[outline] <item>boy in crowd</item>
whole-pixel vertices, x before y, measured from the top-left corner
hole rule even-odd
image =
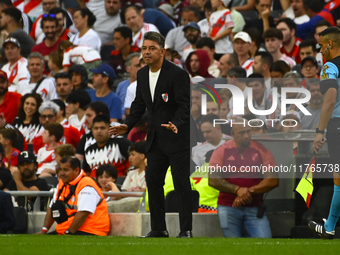
[[[3,156],[3,163],[5,168],[10,169],[18,166],[18,156],[20,153],[20,151],[13,147],[17,143],[18,135],[14,129],[1,129],[0,132],[0,142],[3,146],[5,152]]]
[[[104,164],[99,167],[96,172],[96,177],[97,181],[103,192],[110,192],[108,191],[116,192],[120,192],[119,188],[117,187],[115,183],[116,181],[118,176],[118,172],[115,166],[108,164]],[[113,200],[117,200],[120,198],[110,197],[109,197],[105,199],[108,201]]]
[[[56,159],[55,150],[59,145],[59,140],[63,137],[64,133],[64,129],[62,125],[58,123],[49,123],[45,125],[45,129],[42,135],[43,143],[46,145],[39,149],[37,159],[38,165],[38,169],[37,174],[41,175],[38,177],[45,177],[57,174],[56,173],[57,162]]]
[[[146,157],[145,147],[145,143],[143,140],[142,142],[138,142],[130,146],[129,153],[129,159],[130,165],[134,167],[134,170],[131,170],[128,172],[124,182],[122,186],[122,190],[125,191],[132,191],[145,192],[146,190],[145,171],[146,165],[145,161]]]

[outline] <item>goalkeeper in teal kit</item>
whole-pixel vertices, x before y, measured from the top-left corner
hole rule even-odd
[[[324,136],[325,129],[327,129],[326,140],[327,138],[328,149],[331,160],[330,164],[333,169],[334,191],[328,218],[322,223],[317,223],[311,220],[308,224],[311,230],[313,231],[324,239],[330,239],[334,237],[336,224],[340,216],[340,174],[339,170],[340,164],[340,92],[339,88],[340,74],[340,29],[336,27],[329,27],[319,34],[321,50],[320,51],[327,62],[323,66],[321,73],[320,91],[324,96],[324,101],[322,107],[319,124],[316,130],[316,135],[313,146],[314,151],[316,152],[321,149],[325,141]]]

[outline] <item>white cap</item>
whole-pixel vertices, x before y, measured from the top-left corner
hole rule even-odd
[[[223,3],[226,8],[228,5],[231,1],[232,0],[221,0]]]
[[[244,32],[239,32],[234,36],[233,41],[237,40],[235,39],[240,39],[244,41],[245,42],[252,43],[251,37],[250,37],[248,33]]]
[[[162,4],[157,8],[160,10],[161,10],[167,14],[168,16],[173,17],[174,10],[172,6],[170,4],[166,3]]]

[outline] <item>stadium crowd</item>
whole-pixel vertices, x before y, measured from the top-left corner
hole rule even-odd
[[[103,191],[146,191],[145,174],[147,163],[144,141],[148,131],[148,120],[144,116],[127,136],[113,137],[109,136],[109,127],[123,122],[130,113],[130,108],[136,94],[138,70],[146,65],[140,53],[145,33],[149,31],[160,32],[165,38],[165,58],[188,71],[192,82],[191,95],[191,113],[197,134],[192,140],[192,188],[199,192],[199,212],[217,212],[217,205],[228,205],[227,200],[240,198],[239,202],[229,204],[233,207],[253,205],[249,188],[254,184],[246,182],[244,191],[241,183],[237,185],[231,197],[217,185],[195,171],[209,162],[210,157],[216,159],[212,151],[234,137],[235,133],[229,124],[213,126],[214,119],[231,120],[236,117],[252,121],[251,133],[255,135],[270,132],[285,132],[302,129],[315,130],[319,121],[323,97],[320,91],[319,79],[321,69],[325,61],[322,54],[318,53],[319,33],[329,27],[338,25],[340,18],[340,0],[172,0],[168,1],[154,0],[43,0],[39,1],[21,0],[0,0],[0,65],[0,153],[3,161],[0,170],[0,190],[49,190],[48,184],[39,181],[58,176],[58,167],[65,156],[74,156],[82,162],[82,168],[86,175],[94,178]],[[286,116],[281,114],[281,92],[284,88],[305,88],[310,91],[311,97],[303,106],[313,115],[306,115],[294,104],[285,105]],[[222,103],[215,102],[207,95],[206,112],[202,114],[202,96],[214,91],[214,84],[228,84],[236,86],[244,95],[244,114],[235,114],[233,95],[229,89],[217,89]],[[27,170],[18,161],[19,154],[26,151],[33,152],[37,163]],[[247,95],[252,95],[253,108],[262,111],[271,109],[274,100],[278,105],[269,115],[256,115],[248,108]],[[284,95],[289,99],[304,99],[305,93],[288,92]],[[263,192],[258,193],[256,206],[261,205]],[[28,206],[17,200],[18,206]],[[118,178],[126,180],[115,184]],[[275,183],[266,192],[279,184]],[[246,156],[246,148],[241,156]]]

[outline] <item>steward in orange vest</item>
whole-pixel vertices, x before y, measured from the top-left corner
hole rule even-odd
[[[101,190],[92,178],[88,177],[80,167],[80,161],[76,158],[72,156],[67,156],[61,160],[61,163],[58,172],[60,179],[56,192],[45,217],[44,226],[38,234],[46,234],[48,230],[56,220],[57,224],[56,231],[48,234],[69,235],[93,235],[104,236],[108,234],[110,228],[110,224],[107,207],[107,203]]]

